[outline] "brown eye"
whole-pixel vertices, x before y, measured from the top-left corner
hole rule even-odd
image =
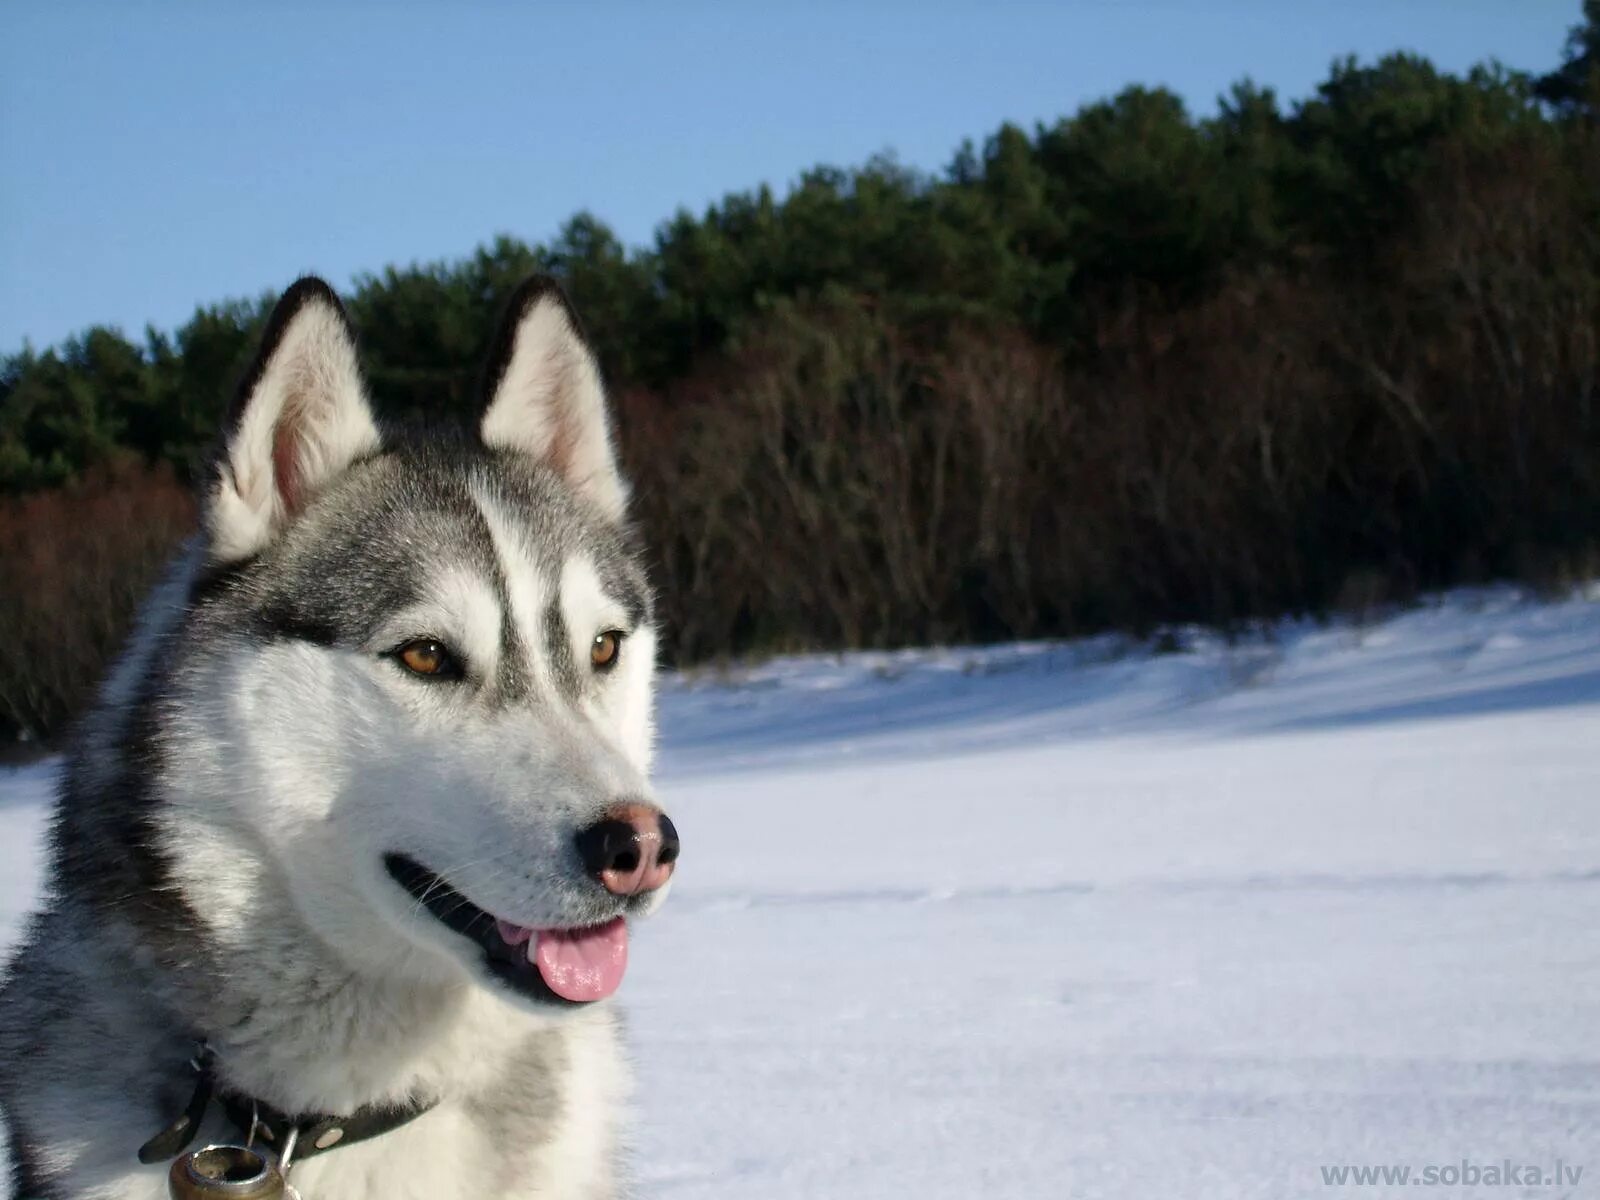
[[[618,631],[606,631],[596,636],[591,646],[591,664],[598,670],[607,670],[614,666],[619,654],[623,635]]]
[[[399,648],[397,656],[403,665],[414,674],[429,677],[445,677],[459,675],[459,670],[453,655],[443,643],[433,639],[418,639]]]

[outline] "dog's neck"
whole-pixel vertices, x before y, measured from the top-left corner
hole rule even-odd
[[[499,1072],[497,1053],[516,1032],[536,1033],[532,1019],[470,984],[422,983],[399,974],[371,974],[352,967],[305,925],[286,894],[265,887],[254,899],[249,937],[240,939],[237,930],[207,930],[202,938],[209,963],[197,979],[178,981],[194,1020],[216,1054],[219,1078],[230,1088],[265,1100],[285,1111],[345,1112],[364,1106],[469,1095],[489,1085]]]
[[[58,859],[56,885],[75,913],[69,923],[89,933],[73,950],[93,979],[120,978],[148,999],[150,1023],[161,1027],[176,1076],[182,1076],[192,1043],[203,1038],[214,1052],[219,1084],[289,1112],[349,1112],[367,1105],[475,1095],[500,1075],[507,1043],[540,1033],[538,1020],[468,983],[427,983],[395,973],[362,972],[340,958],[303,920],[284,886],[274,886],[272,869],[259,863],[250,887],[248,923],[219,927],[212,918],[229,904],[211,891],[241,884],[236,858],[227,871],[209,858],[230,852],[199,837],[179,856],[165,856],[163,889],[141,889],[135,875],[153,868],[136,860],[147,844],[115,874],[75,872],[73,863]],[[119,808],[128,783],[105,770],[86,772],[77,763],[64,792],[64,819],[107,850],[107,859],[150,831]],[[107,802],[79,794],[89,782]]]

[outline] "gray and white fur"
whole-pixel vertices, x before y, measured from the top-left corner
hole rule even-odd
[[[621,1126],[629,1085],[610,1002],[574,1003],[496,978],[475,942],[446,925],[385,869],[386,855],[408,855],[488,914],[530,929],[582,929],[654,909],[667,888],[622,894],[596,883],[573,839],[622,803],[650,810],[654,649],[651,597],[634,543],[595,360],[565,299],[549,280],[532,280],[514,298],[491,361],[476,430],[383,434],[365,396],[352,328],[332,290],[304,279],[280,300],[205,484],[201,530],[152,596],[66,763],[54,822],[48,890],[0,986],[0,1104],[20,1199],[158,1200],[168,1165],[138,1163],[136,1149],[184,1109],[196,1039],[210,1045],[221,1086],[289,1112],[344,1113],[377,1103],[431,1102],[426,1114],[387,1134],[305,1160],[291,1176],[306,1200],[618,1196]],[[448,648],[455,672],[428,679],[396,659],[397,649],[424,637]],[[238,1136],[214,1108],[194,1146]],[[620,652],[600,670],[591,651],[602,635],[617,635]]]

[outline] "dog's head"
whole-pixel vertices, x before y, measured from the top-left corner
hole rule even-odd
[[[230,418],[205,499],[199,579],[169,719],[186,760],[179,787],[206,816],[207,834],[245,864],[207,900],[218,929],[258,919],[261,888],[278,887],[317,937],[357,968],[445,981],[466,977],[544,1011],[586,1003],[614,992],[626,961],[627,923],[663,899],[678,851],[677,833],[648,790],[654,638],[649,590],[625,521],[626,488],[618,470],[599,373],[570,306],[552,281],[533,279],[514,296],[486,373],[481,415],[471,431],[385,435],[366,399],[353,331],[335,294],[318,280],[302,280],[282,297]]]

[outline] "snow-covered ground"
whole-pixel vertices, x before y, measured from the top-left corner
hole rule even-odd
[[[680,880],[662,916],[639,929],[625,997],[641,1082],[636,1158],[642,1196],[689,1198],[1264,1197],[1327,1195],[1322,1167],[1503,1165],[1585,1168],[1577,1187],[1437,1188],[1435,1195],[1600,1195],[1600,593],[1550,605],[1491,590],[1463,593],[1363,629],[1290,624],[1240,645],[1192,634],[1179,653],[1155,655],[1117,641],[782,660],[717,678],[668,678],[662,696],[662,790],[685,841]],[[32,897],[49,770],[0,776],[0,941]],[[1367,1195],[1416,1195],[1416,1188],[1332,1188]]]

